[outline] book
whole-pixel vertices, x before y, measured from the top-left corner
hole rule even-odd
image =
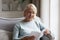
[[[41,36],[42,38],[43,34],[42,32],[33,32],[35,31],[32,32],[28,35],[26,35],[19,38],[21,39],[28,36],[34,36],[35,38],[35,40],[39,40]]]

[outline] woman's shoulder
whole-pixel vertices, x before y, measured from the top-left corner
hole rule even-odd
[[[41,17],[40,19],[37,15],[34,20],[38,22],[41,22]]]
[[[14,27],[21,28],[21,26],[22,20],[18,22],[14,25],[16,26]]]
[[[23,20],[20,21],[15,24],[19,24],[23,23]]]

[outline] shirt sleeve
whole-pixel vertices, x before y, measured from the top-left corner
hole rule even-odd
[[[40,29],[43,33],[46,29],[46,27],[40,19],[39,24]]]
[[[16,24],[13,31],[13,40],[20,40],[19,36],[18,38],[19,34],[19,24]]]
[[[38,26],[39,27],[41,31],[45,30],[45,27],[42,21],[39,17],[36,16],[35,21]]]
[[[46,27],[40,19],[39,26],[41,31],[44,32],[46,29]]]
[[[42,25],[40,24],[39,24],[41,32],[42,31],[46,28]]]

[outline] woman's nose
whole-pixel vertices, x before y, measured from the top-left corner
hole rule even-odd
[[[31,12],[29,15],[30,16],[32,16]]]

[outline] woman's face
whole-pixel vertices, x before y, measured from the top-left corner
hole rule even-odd
[[[31,9],[27,9],[29,10],[25,10],[24,15],[27,20],[31,20],[34,19],[35,15],[36,17],[36,13]]]

